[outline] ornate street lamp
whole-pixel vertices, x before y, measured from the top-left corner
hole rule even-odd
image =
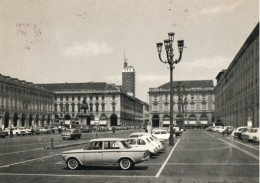
[[[171,32],[167,34],[169,38],[170,39],[164,40],[164,45],[165,47],[167,60],[165,61],[162,60],[161,55],[163,43],[157,43],[157,48],[159,56],[160,61],[165,64],[169,64],[170,68],[170,137],[169,144],[170,146],[174,146],[173,129],[173,74],[174,64],[178,64],[181,61],[184,44],[184,40],[177,40],[179,52],[180,54],[178,59],[176,60],[174,60],[173,47],[172,45],[174,40],[174,34],[176,33]]]

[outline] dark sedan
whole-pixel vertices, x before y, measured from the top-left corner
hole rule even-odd
[[[80,139],[81,138],[81,134],[80,130],[76,129],[67,129],[63,131],[62,134],[62,138],[65,139]]]

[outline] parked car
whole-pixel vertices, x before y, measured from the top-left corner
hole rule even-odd
[[[258,128],[258,132],[253,135],[253,142],[259,143],[259,130]]]
[[[91,128],[88,126],[83,126],[81,129],[82,134],[83,133],[86,133],[91,132]]]
[[[156,138],[157,136],[157,140],[158,139],[161,141],[165,141],[169,139],[170,135],[167,131],[168,130],[156,130],[152,133]]]
[[[129,144],[133,147],[138,149],[147,150],[151,153],[150,154],[154,155],[158,154],[158,148],[153,145],[152,144],[149,140],[148,142],[147,136],[139,136],[141,137],[136,137],[128,138],[127,140],[128,144]]]
[[[224,128],[222,127],[224,126],[217,126],[213,127],[213,132],[217,132],[217,133]]]
[[[32,133],[32,129],[23,127],[20,127],[20,130],[25,131],[25,135],[31,135]]]
[[[173,126],[174,134],[177,136],[181,136],[182,135],[182,131],[181,131],[180,127],[175,126],[174,128]]]
[[[233,134],[233,136],[241,139],[241,136],[242,132],[248,131],[247,130],[251,127],[246,126],[243,126],[239,127],[235,129],[234,130],[231,135]]]
[[[159,151],[164,151],[166,149],[166,145],[160,141],[157,137],[149,133],[143,132],[136,132],[131,134],[130,133],[129,138],[134,137],[138,137],[145,136],[149,137],[149,139],[154,146],[158,148]]]
[[[109,164],[114,165],[116,164],[120,166],[121,169],[126,170],[131,169],[134,165],[149,159],[149,151],[146,150],[136,149],[132,147],[128,144],[126,139],[114,138],[103,138],[99,139],[95,139],[91,140],[89,144],[82,149],[73,150],[69,151],[62,152],[62,158],[66,163],[69,169],[75,170],[81,166],[101,165],[105,165]]]
[[[224,130],[221,132],[223,136],[227,135],[227,136],[231,135],[232,131],[233,133],[234,127],[230,126],[226,126]]]
[[[80,139],[81,138],[81,134],[80,130],[76,129],[67,129],[63,131],[62,134],[62,138],[65,139]]]
[[[243,132],[241,134],[241,139],[244,140],[248,140],[249,135],[252,131],[254,129],[250,128],[246,129],[248,130],[243,130]]]
[[[0,137],[5,138],[7,135],[8,137],[8,132],[3,130],[0,128]]]
[[[233,126],[224,126],[224,127],[217,129],[217,131],[215,132],[221,133],[227,129],[227,128],[231,128]]]
[[[247,139],[249,141],[253,141],[253,137],[258,134],[259,134],[260,131],[259,128],[252,128],[251,132],[246,135],[248,136],[244,138]]]
[[[25,136],[23,135],[27,135],[26,134],[25,130],[22,129],[21,131],[21,129],[17,127],[13,127],[12,130],[13,128],[13,135],[17,135],[17,136],[22,135]],[[7,134],[10,135],[10,128],[5,128],[4,132],[5,131],[9,133]]]

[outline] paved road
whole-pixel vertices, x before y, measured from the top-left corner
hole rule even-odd
[[[84,167],[78,170],[68,170],[62,161],[60,153],[66,150],[81,148],[83,145],[68,147],[60,149],[43,149],[44,146],[48,146],[51,138],[54,138],[56,144],[85,142],[85,141],[95,137],[95,133],[89,134],[84,134],[81,140],[71,140],[65,141],[58,135],[48,135],[28,137],[19,137],[12,139],[0,139],[0,182],[96,182],[105,182],[107,183],[114,182],[204,182],[259,182],[259,146],[255,144],[239,141],[235,139],[224,137],[218,134],[209,132],[202,130],[189,130],[184,133],[181,138],[176,138],[174,147],[167,147],[166,152],[160,154],[159,156],[153,157],[148,161],[137,165],[132,170],[128,171],[121,170],[116,166]],[[122,131],[115,134],[109,133],[100,133],[99,135],[105,137],[113,136],[118,137],[127,137],[132,131]]]

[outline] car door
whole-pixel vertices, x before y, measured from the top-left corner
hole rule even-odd
[[[83,162],[85,165],[101,165],[102,163],[102,158],[103,160],[102,153],[103,149],[102,145],[103,147],[103,142],[101,141],[94,141],[90,143],[90,144],[86,151],[85,149],[84,155]]]
[[[102,153],[103,157],[103,162],[101,163],[106,164],[116,164],[118,163],[118,159],[120,155],[120,147],[117,141],[104,141],[104,149]]]

